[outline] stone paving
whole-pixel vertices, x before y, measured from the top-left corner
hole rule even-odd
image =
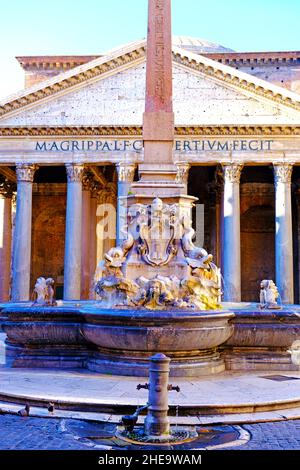
[[[7,415],[0,415],[0,450],[93,450],[92,446],[76,441],[72,434],[64,432],[61,420],[52,418],[35,418],[31,417],[25,418],[9,414]],[[235,447],[229,447],[230,450],[300,450],[300,420],[292,420],[284,422],[260,423],[241,426],[250,433],[251,437],[250,441],[246,445]]]
[[[137,384],[147,382],[147,378],[110,376],[106,376],[82,370],[78,370],[14,369],[0,367],[0,395],[12,398],[21,397],[26,400],[53,401],[68,404],[76,404],[78,410],[86,406],[92,407],[107,406],[136,406],[147,401],[148,395],[148,390],[137,390]],[[169,393],[169,403],[174,406],[178,405],[182,408],[212,408],[216,411],[221,409],[225,412],[230,412],[233,408],[239,412],[250,412],[260,406],[260,410],[280,408],[287,403],[291,406],[300,406],[300,372],[231,372],[227,372],[214,376],[207,376],[200,379],[181,379],[174,378],[173,383],[180,386],[180,393]],[[284,376],[284,381],[269,380],[274,374]],[[47,382],[47,387],[43,386]]]
[[[300,450],[300,420],[265,423],[260,423],[249,425],[249,424],[241,426],[249,432],[251,437],[249,442],[246,445],[228,449],[235,450]]]
[[[15,414],[20,405],[7,404],[1,403],[0,410],[0,450],[93,450],[93,446],[77,441],[72,434],[64,432],[62,426],[63,420],[55,417],[47,418],[47,409],[36,409],[35,413],[40,417],[33,417],[23,418],[14,414],[1,414],[3,408]],[[242,428],[250,433],[250,441],[245,445],[228,448],[234,450],[300,450],[300,419],[275,422],[265,422],[253,424],[241,424]],[[290,399],[294,392],[294,398],[298,395],[299,385],[299,380],[283,383],[273,382],[269,380],[257,379],[256,374],[250,374],[247,378],[239,381],[239,386],[243,385],[244,390],[238,390],[241,397],[251,382],[251,395],[255,390],[257,395],[262,393],[265,387],[271,387],[272,391],[278,398],[285,387]],[[300,410],[285,409],[281,414],[277,412],[260,414],[260,420],[281,419],[300,416]],[[12,375],[8,374],[8,369],[0,367],[1,377],[1,386],[4,387],[4,381],[11,392],[15,391],[17,375],[16,371],[11,371]],[[83,419],[89,415],[89,419],[99,419],[100,414],[71,412],[56,410],[57,415],[70,421],[78,414],[78,418]],[[94,384],[93,373],[89,376],[83,372],[74,371],[70,373],[74,382],[87,376],[92,385],[89,389],[94,389],[94,396],[99,395],[99,382]],[[34,384],[33,376],[37,375],[28,371],[20,371],[20,385],[28,391]],[[137,379],[128,379],[127,390],[119,390],[115,397],[122,400],[127,396],[132,396],[134,385]],[[186,424],[208,424],[216,422],[217,416],[193,417],[193,421]],[[248,414],[244,413],[229,417],[228,422],[249,422],[254,414]],[[3,343],[4,335],[0,333],[0,363],[3,362],[5,351]],[[110,392],[114,389],[119,389],[117,381],[113,377]],[[224,396],[224,378],[217,386],[223,387],[223,394],[216,393],[214,397]],[[299,373],[294,373],[283,374],[299,377]],[[74,400],[74,393],[69,390],[69,394]],[[44,380],[47,372],[43,371],[42,375]],[[234,391],[230,386],[228,395]],[[139,397],[141,401],[147,396]],[[264,397],[271,391],[269,388]],[[225,422],[223,414],[221,422]],[[53,375],[47,385],[53,380]],[[254,393],[252,400],[256,398]],[[258,375],[269,375],[264,373]],[[189,422],[189,418],[184,418]]]

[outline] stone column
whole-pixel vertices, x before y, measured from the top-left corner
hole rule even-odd
[[[10,183],[8,180],[0,184],[0,301],[8,301],[10,297],[10,283],[11,261],[11,250],[12,228],[12,199],[13,193],[16,189],[14,183]]]
[[[222,227],[223,231],[222,244],[222,258],[223,266],[224,292],[223,301],[237,302],[241,301],[241,266],[240,243],[240,177],[242,169],[242,164],[229,164],[223,166],[224,176],[223,216],[223,222]]]
[[[216,169],[214,178],[213,182],[208,184],[209,217],[210,223],[209,227],[210,239],[210,252],[214,257],[214,262],[217,266],[221,266],[221,221],[222,217],[221,212],[221,207],[224,183],[222,166],[218,166]]]
[[[94,190],[91,194],[90,207],[90,228],[89,226],[90,232],[89,236],[90,238],[90,254],[89,252],[90,260],[89,264],[90,274],[89,297],[93,299],[94,297],[94,293],[92,289],[93,285],[94,278],[97,266],[97,196]]]
[[[295,231],[296,237],[293,241],[293,246],[296,247],[296,255],[297,257],[295,265],[295,257],[294,259],[294,281],[295,287],[294,298],[294,302],[298,304],[300,303],[300,188],[298,183],[295,189],[295,198],[297,214],[296,221],[297,219],[297,225]],[[294,255],[295,256],[295,252]]]
[[[215,187],[213,183],[208,185],[208,192],[209,214],[209,233],[210,239],[209,252],[213,255],[214,259],[214,263],[218,266],[220,266],[220,205],[221,201],[220,194]]]
[[[281,165],[274,165],[275,195],[276,232],[275,237],[275,261],[276,283],[283,303],[294,303],[293,262],[293,246],[292,223],[291,183],[291,179],[293,167],[291,164],[283,164]]]
[[[89,299],[90,281],[90,223],[91,207],[90,179],[88,174],[84,174],[82,181],[83,188],[82,195],[82,227],[81,254],[81,299]]]
[[[131,189],[131,185],[133,181],[134,177],[135,169],[135,165],[126,163],[120,163],[116,165],[118,177],[117,200],[117,217],[116,240],[116,244],[117,246],[121,244],[125,237],[125,235],[122,230],[126,224],[127,216],[127,200],[126,198]]]
[[[81,293],[81,247],[82,211],[82,180],[84,168],[84,165],[78,164],[66,164],[67,176],[68,183],[67,188],[66,232],[65,247],[64,276],[64,300],[79,300]]]
[[[17,164],[16,168],[17,180],[17,193],[16,212],[13,244],[12,285],[12,301],[28,301],[30,297],[30,276],[31,254],[31,241],[32,219],[32,187],[35,171],[37,167],[35,165]]]

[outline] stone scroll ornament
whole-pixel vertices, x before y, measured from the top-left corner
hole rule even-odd
[[[150,205],[136,204],[130,207],[128,211],[128,224],[126,228],[126,238],[121,246],[109,249],[99,267],[102,272],[102,278],[95,283],[95,291],[104,306],[132,306],[154,310],[164,309],[168,307],[204,310],[214,310],[220,308],[221,290],[221,275],[220,270],[213,262],[213,257],[205,250],[194,245],[193,240],[195,233],[191,225],[191,218],[186,214],[180,215],[179,204],[165,205],[161,199],[157,198]],[[138,255],[141,263],[150,266],[159,268],[179,259],[181,263],[186,263],[186,275],[180,279],[174,275],[164,276],[157,274],[152,278],[140,277],[136,279],[128,279],[124,274],[129,255],[133,249]]]

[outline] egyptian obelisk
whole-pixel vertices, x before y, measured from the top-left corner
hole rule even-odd
[[[174,129],[174,118],[172,96],[172,39],[171,16],[171,0],[149,0],[147,46],[146,85],[145,108],[143,123],[144,161],[139,167],[140,181],[133,184],[134,192],[139,195],[160,196],[175,195],[175,189],[182,193],[179,189],[184,187],[177,179],[178,168],[173,161]]]
[[[187,275],[189,269],[185,260],[180,240],[182,228],[172,231],[169,215],[172,207],[176,209],[176,218],[179,225],[182,219],[189,220],[191,215],[191,209],[196,198],[187,195],[187,183],[188,165],[174,161],[173,147],[174,143],[174,118],[172,96],[172,46],[171,23],[171,0],[149,0],[146,79],[145,109],[143,121],[144,158],[139,167],[139,180],[131,185],[132,193],[126,198],[127,204],[134,207],[138,212],[151,213],[148,227],[143,229],[144,242],[147,247],[145,253],[141,255],[141,242],[138,238],[135,242],[135,249],[131,249],[123,270],[128,279],[134,280],[140,277],[151,279],[158,275],[169,277],[175,274],[181,279]],[[169,244],[174,242],[177,248],[172,251]],[[141,236],[140,228],[135,231]],[[168,257],[171,249],[173,255]]]
[[[146,85],[146,96],[143,126],[144,149],[145,155],[145,163],[155,164],[156,163],[172,163],[173,159],[172,157],[174,134],[174,119],[172,97],[172,47],[171,24],[171,0],[149,0],[148,27],[147,50]]]

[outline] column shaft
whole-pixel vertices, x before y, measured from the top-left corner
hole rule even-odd
[[[95,274],[97,265],[97,215],[96,217],[97,209],[97,201],[96,197],[91,197],[90,204],[90,267],[89,265],[90,271],[90,277],[89,294],[90,298],[94,298],[92,288]]]
[[[67,164],[66,166],[68,179],[67,196],[66,227],[64,277],[64,300],[79,300],[81,293],[81,242],[82,236],[81,232],[82,222],[82,178],[84,169],[83,165],[73,164]]]
[[[289,164],[274,166],[275,186],[275,203],[276,223],[275,246],[275,259],[276,283],[283,303],[294,303],[293,260],[293,245],[292,222],[291,184],[291,178],[293,166]]]
[[[224,294],[223,301],[237,302],[241,301],[241,266],[240,243],[240,187],[239,183],[242,166],[237,164],[224,166],[224,185],[223,208],[223,222],[222,227],[223,231],[222,244],[222,257],[223,267],[224,289]]]
[[[82,193],[82,233],[81,270],[81,299],[89,299],[90,282],[90,214],[90,209],[91,199],[89,190],[84,190]]]
[[[16,171],[17,173],[17,194],[16,211],[14,235],[13,246],[13,265],[12,269],[13,273],[12,282],[12,301],[28,301],[30,297],[30,276],[31,254],[31,241],[32,219],[32,186],[34,174],[36,167],[33,165],[17,165]]]
[[[11,197],[5,197],[5,195],[0,195],[0,301],[8,301],[10,296],[10,280],[11,258],[11,248],[12,226],[12,201]]]

